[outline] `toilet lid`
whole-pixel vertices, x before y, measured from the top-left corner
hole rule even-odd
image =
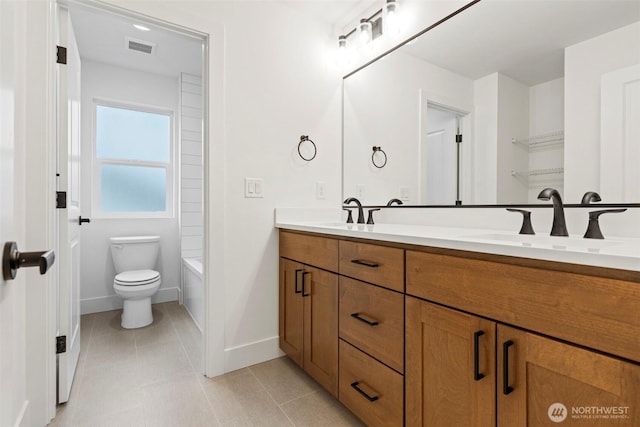
[[[115,276],[115,283],[122,285],[127,285],[131,286],[138,285],[142,285],[150,283],[156,281],[160,276],[159,272],[152,270],[136,270],[130,271],[123,272]]]

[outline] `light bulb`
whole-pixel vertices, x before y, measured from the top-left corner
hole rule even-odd
[[[401,30],[401,26],[399,12],[399,3],[395,0],[387,0],[384,9],[384,21],[385,33],[392,35],[398,35]]]
[[[361,19],[361,21],[358,27],[359,39],[361,45],[365,45],[369,43],[372,39],[372,24],[365,19]]]

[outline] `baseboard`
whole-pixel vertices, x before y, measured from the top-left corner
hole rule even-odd
[[[225,349],[225,372],[229,372],[244,368],[252,365],[270,360],[285,355],[279,348],[279,336],[274,337],[236,347]]]
[[[89,314],[113,310],[122,309],[123,305],[123,299],[117,295],[110,295],[108,296],[85,299],[80,300],[80,304],[81,314]],[[179,291],[177,287],[171,288],[162,288],[156,293],[152,299],[152,304],[154,304],[178,300],[178,293]]]

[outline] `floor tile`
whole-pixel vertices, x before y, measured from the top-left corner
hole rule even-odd
[[[84,365],[84,369],[95,369],[104,365],[118,363],[130,360],[135,360],[136,354],[136,350],[133,331],[124,330],[104,335],[92,336],[86,352],[86,359]]]
[[[292,422],[297,426],[321,427],[328,426],[334,427],[353,426],[366,426],[364,424],[331,395],[322,389],[305,396],[291,401],[281,406],[282,409]]]
[[[139,374],[143,385],[164,380],[181,375],[195,373],[184,349],[179,341],[173,341],[145,346],[136,348]]]
[[[271,426],[278,422],[282,425],[288,425],[289,421],[250,370],[247,370],[241,373],[226,375],[201,382],[208,399],[222,426],[233,425],[260,425],[268,420]]]
[[[165,426],[169,427],[176,426],[187,426],[191,427],[202,426],[219,426],[218,421],[195,374],[189,374],[152,384],[144,387],[145,397],[144,403],[148,425],[156,427]]]
[[[277,404],[282,404],[308,394],[320,388],[319,384],[310,377],[292,361],[288,357],[283,357],[252,366],[249,368],[254,374]]]
[[[56,417],[50,427],[136,427],[263,426],[267,427],[300,426],[362,426],[360,422],[335,399],[327,393],[288,358],[279,358],[210,379],[202,376],[202,335],[185,309],[176,302],[153,305],[154,323],[144,328],[129,330],[120,327],[121,310],[85,315],[81,318],[81,353],[69,402],[58,406]]]

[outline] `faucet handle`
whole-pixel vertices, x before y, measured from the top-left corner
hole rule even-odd
[[[353,223],[352,210],[348,208],[343,208],[343,210],[348,212],[348,216],[346,222],[347,223]]]
[[[583,238],[605,239],[600,229],[599,222],[599,216],[605,213],[619,213],[623,212],[627,210],[626,208],[622,209],[612,209],[593,211],[589,212],[589,220],[587,229]]]
[[[512,212],[520,212],[523,216],[523,222],[519,234],[523,234],[534,235],[535,232],[532,226],[531,219],[531,212],[526,210],[511,208],[507,208],[507,211]]]
[[[584,194],[582,199],[581,202],[582,205],[587,205],[591,203],[592,202],[598,202],[602,201],[600,196],[597,192],[591,191],[589,191]]]
[[[373,209],[369,209],[368,211],[368,215],[367,224],[373,225],[374,223],[373,216],[373,212],[381,210],[379,208],[375,208]]]

